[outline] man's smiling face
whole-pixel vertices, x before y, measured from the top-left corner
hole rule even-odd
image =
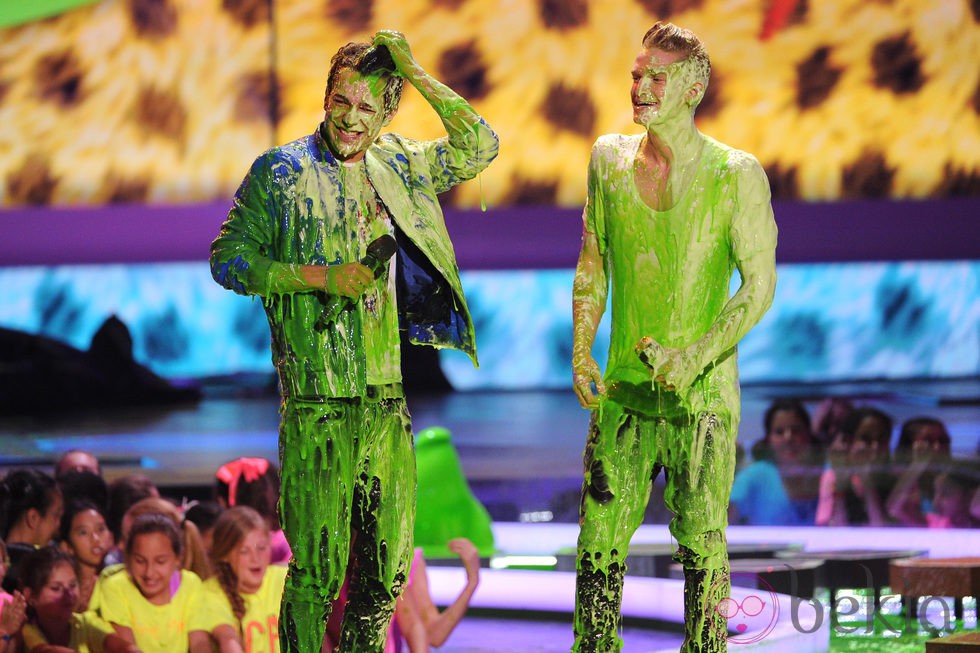
[[[688,75],[684,74],[684,54],[676,52],[668,52],[655,48],[640,50],[631,70],[632,81],[631,96],[634,123],[646,127],[659,123],[676,115],[677,111],[683,109],[686,115],[690,110],[687,100],[689,96]]]
[[[338,73],[332,89],[326,99],[325,112],[326,138],[331,149],[338,158],[344,161],[358,161],[378,136],[382,127],[388,122],[388,114],[385,110],[383,96],[385,81],[376,76],[366,77],[351,69],[343,69]]]

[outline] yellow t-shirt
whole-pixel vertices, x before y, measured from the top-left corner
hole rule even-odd
[[[269,565],[260,587],[256,593],[242,595],[245,602],[246,612],[242,620],[241,632],[246,653],[279,653],[280,647],[278,636],[278,616],[287,568],[280,565]],[[217,578],[213,577],[204,582],[202,596],[205,630],[212,633],[219,625],[228,625],[238,632],[238,622],[233,613],[231,605]]]
[[[106,630],[107,625],[91,613],[74,613],[71,619],[71,633],[68,648],[81,653],[88,653],[92,651],[101,651],[104,638],[112,629]],[[30,623],[26,623],[21,630],[24,643],[24,650],[29,653],[36,647],[49,644],[47,638],[37,625]]]
[[[181,570],[180,586],[167,605],[154,605],[146,600],[128,573],[116,573],[99,579],[100,591],[98,606],[101,618],[110,623],[132,629],[137,645],[143,653],[185,653],[189,647],[189,632],[206,629],[201,624],[202,580],[189,570]]]

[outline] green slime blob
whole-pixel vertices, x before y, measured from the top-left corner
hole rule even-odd
[[[474,496],[465,478],[449,431],[442,427],[430,427],[419,432],[416,437],[416,457],[418,485],[416,503],[416,514],[414,535],[416,547],[421,547],[426,558],[454,558],[455,554],[448,549],[447,544],[452,538],[465,537],[473,543],[482,557],[490,557],[495,549],[490,517],[486,509]]]

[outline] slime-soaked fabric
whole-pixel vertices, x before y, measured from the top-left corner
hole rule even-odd
[[[318,403],[286,399],[283,403],[280,433],[280,458],[283,472],[280,505],[283,529],[294,552],[286,582],[280,618],[282,650],[303,653],[320,650],[331,601],[337,596],[346,574],[349,555],[353,565],[349,605],[345,613],[340,651],[360,652],[382,651],[396,596],[402,591],[411,557],[416,477],[410,418],[403,398],[373,400],[337,399]],[[351,531],[358,533],[351,549]]]
[[[355,566],[340,647],[350,653],[380,651],[397,594],[401,591],[409,558],[414,515],[415,467],[409,418],[399,386],[398,329],[404,329],[412,343],[463,350],[477,363],[473,324],[462,291],[455,257],[437,195],[479,174],[498,154],[498,137],[470,106],[447,87],[426,77],[424,94],[440,115],[448,137],[422,143],[393,134],[380,135],[364,152],[363,166],[344,166],[331,152],[319,128],[311,135],[267,151],[256,159],[237,192],[230,212],[211,248],[210,267],[215,280],[229,290],[262,298],[272,335],[272,357],[278,373],[283,401],[280,441],[283,528],[293,552],[280,618],[282,650],[309,653],[319,652],[330,602],[343,581],[349,552]],[[358,301],[346,301],[337,318],[317,324],[334,298],[324,290],[306,286],[303,265],[324,266],[360,260],[379,231],[393,231],[399,248],[389,269],[397,276],[383,275]],[[432,289],[439,289],[443,300],[414,311]],[[354,531],[359,532],[353,549],[349,549]]]
[[[648,335],[664,347],[685,348],[696,377],[693,385],[678,394],[656,390],[640,394],[646,398],[642,408],[661,414],[677,413],[729,412],[737,419],[739,402],[735,345],[769,308],[775,285],[774,257],[776,234],[766,174],[754,157],[706,137],[698,168],[690,186],[669,210],[654,211],[641,200],[633,177],[634,161],[643,136],[605,135],[595,142],[590,163],[588,200],[584,214],[585,228],[596,237],[611,285],[611,324],[609,362],[604,375],[606,381],[651,388],[650,368],[636,355],[637,340]],[[743,281],[735,296],[729,297],[730,281],[737,266]]]
[[[725,653],[727,649],[727,619],[719,609],[723,600],[730,596],[730,571],[727,565],[719,569],[684,569],[684,595],[685,639],[679,653]],[[682,549],[677,556],[684,557]]]
[[[625,560],[631,537],[642,522],[653,479],[662,469],[666,469],[665,504],[674,514],[669,530],[680,546],[676,559],[687,569],[703,571],[709,584],[716,581],[714,573],[727,569],[726,529],[728,498],[733,478],[735,427],[730,417],[713,413],[669,418],[640,415],[607,398],[593,414],[584,459],[585,468],[578,549],[578,570],[575,623],[576,651],[617,651],[619,616]],[[687,624],[686,638],[692,642],[700,642],[703,620]],[[693,432],[703,433],[703,446],[700,457],[691,457]],[[704,597],[711,593],[705,588],[689,588],[694,596]]]
[[[357,209],[363,204],[349,186],[352,182],[343,164],[332,155],[319,131],[259,155],[237,191],[233,205],[217,239],[211,244],[211,273],[219,284],[240,294],[261,296],[272,333],[272,355],[283,395],[298,397],[363,397],[368,382],[368,357],[385,357],[391,352],[371,350],[364,330],[366,301],[353,302],[322,330],[313,328],[331,297],[324,292],[311,292],[302,282],[299,266],[335,264],[361,260],[374,233],[359,228]],[[436,195],[476,175],[496,157],[499,141],[487,124],[471,113],[468,119],[443,120],[450,137],[431,141],[417,141],[386,133],[367,149],[364,160],[367,178],[393,222],[400,245],[398,259],[406,246],[425,255],[426,272],[446,287],[451,299],[442,303],[439,315],[427,314],[424,323],[405,315],[403,326],[414,343],[463,350],[476,362],[475,335],[459,278],[457,262]],[[398,280],[410,286],[415,280]],[[387,282],[387,274],[375,285]],[[383,360],[378,367],[391,367]]]
[[[734,444],[740,413],[736,344],[768,309],[774,292],[776,230],[765,173],[754,157],[705,137],[691,182],[667,210],[653,210],[641,199],[633,171],[642,136],[606,135],[597,140],[590,160],[588,198],[583,218],[587,237],[595,239],[602,265],[598,272],[580,262],[574,299],[582,306],[601,306],[609,283],[612,310],[609,362],[603,377],[606,390],[593,414],[584,457],[585,472],[580,521],[574,651],[618,651],[621,586],[630,539],[642,521],[654,476],[665,469],[665,504],[675,515],[669,527],[680,548],[675,558],[685,567],[685,653],[723,651],[726,643],[724,626],[713,607],[728,593],[728,566],[725,533],[729,495],[734,473]],[[674,370],[677,387],[669,390],[655,381],[659,353],[670,350],[685,369]],[[585,309],[576,324],[576,343],[592,344],[595,325]],[[743,282],[733,297],[728,290],[736,267]],[[638,350],[638,341],[648,336],[654,344]]]

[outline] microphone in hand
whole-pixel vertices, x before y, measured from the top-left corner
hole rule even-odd
[[[371,271],[375,279],[379,279],[387,268],[387,263],[397,250],[397,242],[390,234],[385,234],[368,244],[365,255],[359,262]],[[353,305],[356,300],[342,295],[331,295],[324,304],[324,308],[314,325],[314,329],[319,332],[323,331],[327,325],[336,320],[341,311]]]

